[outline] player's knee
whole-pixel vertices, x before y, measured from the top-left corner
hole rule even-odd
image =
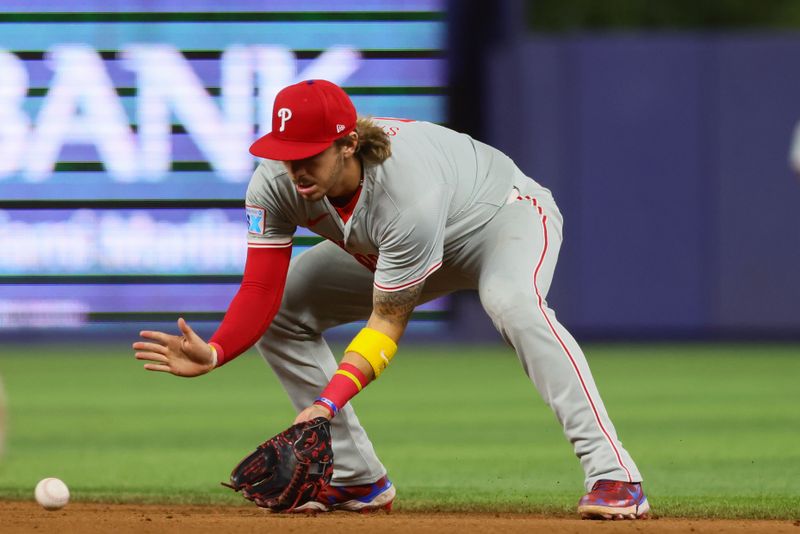
[[[313,302],[311,291],[313,285],[304,281],[302,276],[293,276],[291,268],[285,286],[282,301],[278,311],[272,321],[268,331],[278,337],[294,339],[304,339],[314,337],[320,334],[313,324],[313,311],[309,309],[309,303]]]
[[[479,291],[482,305],[496,326],[501,330],[513,324],[530,322],[537,304],[537,297],[529,288],[516,286],[506,280],[497,279],[493,283],[482,285]]]
[[[290,314],[279,312],[273,320],[263,338],[280,339],[287,339],[301,341],[314,339],[321,335],[321,332]]]

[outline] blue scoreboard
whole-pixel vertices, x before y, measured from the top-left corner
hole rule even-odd
[[[179,313],[191,320],[217,322],[239,284],[246,250],[243,198],[255,161],[247,150],[252,141],[269,130],[273,96],[283,86],[308,78],[325,78],[344,86],[361,114],[406,117],[446,123],[445,0],[233,0],[85,1],[5,0],[0,6],[0,250],[0,329],[106,327],[133,321],[173,321]],[[309,233],[296,236],[295,255],[316,242]],[[441,300],[420,311],[434,316],[447,308]]]

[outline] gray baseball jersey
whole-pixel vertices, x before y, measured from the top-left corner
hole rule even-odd
[[[298,195],[281,163],[267,162],[260,164],[248,188],[249,247],[288,247],[297,226],[304,226],[329,239],[292,259],[280,310],[256,347],[275,371],[298,412],[311,404],[335,373],[338,363],[321,333],[334,326],[368,318],[372,310],[372,285],[386,291],[399,290],[428,277],[419,299],[421,303],[461,289],[477,289],[483,306],[505,340],[513,346],[525,370],[561,424],[584,468],[587,491],[597,480],[641,481],[639,470],[619,440],[603,404],[580,346],[558,320],[546,300],[561,244],[562,217],[549,191],[524,175],[506,155],[467,136],[429,123],[377,120],[391,138],[393,156],[379,166],[366,168],[362,193],[346,224],[327,200],[307,202]],[[370,484],[387,473],[349,403],[333,418],[334,485]],[[351,256],[375,270],[374,275],[354,262]]]
[[[280,162],[264,161],[258,167],[249,185],[246,203],[250,221],[249,244],[256,247],[275,247],[288,246],[297,227],[302,226],[336,243],[375,272],[374,285],[384,291],[398,290],[415,284],[437,270],[459,244],[492,218],[508,199],[514,176],[521,175],[512,160],[501,152],[468,136],[428,122],[375,119],[391,139],[393,156],[379,166],[365,167],[363,188],[351,217],[345,224],[327,199],[311,202],[304,200],[296,191],[284,167]]]

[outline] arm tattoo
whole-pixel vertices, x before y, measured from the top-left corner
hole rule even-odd
[[[423,282],[406,289],[390,292],[381,291],[376,288],[373,295],[373,311],[384,320],[405,327],[417,303],[425,283]]]

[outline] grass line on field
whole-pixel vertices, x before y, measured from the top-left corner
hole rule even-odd
[[[294,412],[270,369],[252,352],[208,375],[191,380],[144,372],[125,344],[80,346],[4,345],[0,352],[0,371],[8,397],[8,431],[6,453],[0,461],[0,499],[30,500],[37,480],[52,475],[67,481],[76,501],[249,506],[240,496],[219,486],[236,463],[262,441],[288,425]],[[800,500],[800,456],[795,429],[800,428],[800,392],[795,382],[800,373],[800,349],[791,345],[638,345],[587,345],[586,352],[601,394],[626,448],[633,454],[645,478],[645,488],[655,514],[667,517],[763,519],[797,519]],[[406,346],[381,381],[367,388],[353,403],[399,493],[396,509],[414,512],[516,512],[571,517],[584,490],[581,468],[551,411],[544,405],[511,351],[503,347]]]

